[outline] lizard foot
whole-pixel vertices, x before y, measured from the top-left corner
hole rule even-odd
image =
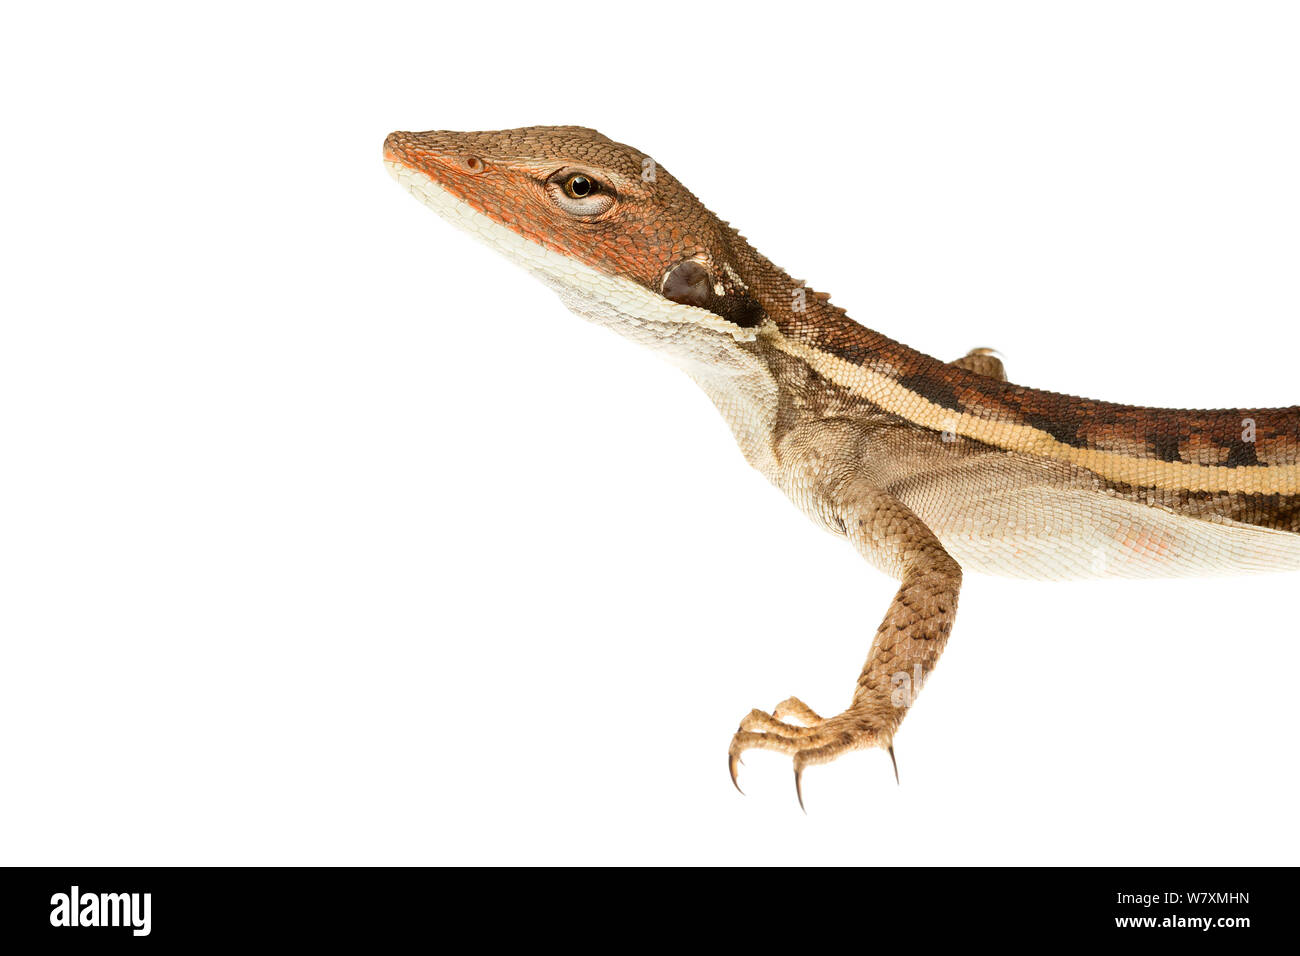
[[[823,718],[801,701],[792,697],[778,704],[771,714],[755,709],[743,719],[731,742],[728,753],[728,766],[732,781],[738,790],[737,768],[745,751],[752,749],[775,750],[792,756],[799,807],[804,808],[801,785],[804,767],[830,762],[845,752],[879,746],[887,749],[893,759],[893,744],[882,731],[879,721],[869,714],[851,709],[831,718]],[[784,718],[799,719],[804,726],[788,723]]]

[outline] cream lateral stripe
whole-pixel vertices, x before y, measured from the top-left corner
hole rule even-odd
[[[940,432],[947,431],[1007,450],[1075,464],[1111,480],[1138,486],[1170,490],[1265,494],[1290,494],[1300,489],[1300,465],[1220,467],[1135,458],[1118,453],[1069,445],[1032,426],[992,421],[937,405],[885,375],[790,339],[769,325],[763,331],[781,351],[796,357],[833,382],[890,412],[921,426]]]

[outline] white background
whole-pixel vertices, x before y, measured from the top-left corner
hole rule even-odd
[[[27,6],[7,12],[0,53],[4,89],[0,389],[0,862],[35,864],[364,863],[1297,863],[1297,577],[1048,585],[968,576],[952,644],[897,740],[902,787],[878,750],[808,771],[800,814],[786,757],[752,753],[737,794],[726,777],[724,751],[740,716],[793,694],[832,714],[844,705],[895,586],[801,516],[744,461],[706,397],[670,365],[568,314],[546,289],[425,211],[386,176],[379,148],[389,130],[583,123],[652,154],[769,256],[883,332],[943,358],[994,345],[1019,383],[1133,403],[1208,407],[1299,402],[1300,16],[1290,4],[612,4],[561,6],[497,3],[334,6]]]

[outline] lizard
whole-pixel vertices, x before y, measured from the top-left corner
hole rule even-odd
[[[894,736],[950,636],[965,571],[1034,579],[1144,577],[1300,569],[1300,408],[1167,410],[1096,401],[1012,384],[998,355],[984,347],[945,363],[859,324],[821,293],[775,266],[649,155],[577,125],[478,132],[394,132],[385,139],[383,158],[391,175],[425,205],[535,275],[578,315],[647,346],[684,370],[706,392],[730,427],[746,460],[787,495],[815,524],[850,543],[863,559],[900,581],[845,710],[825,718],[795,696],[744,716],[728,747],[728,771],[737,791],[740,757],[755,747],[790,755],[800,807],[803,770],[853,751],[879,747],[889,753],[897,781]]]

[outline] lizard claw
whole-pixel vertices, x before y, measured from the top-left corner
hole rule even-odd
[[[853,708],[833,718],[823,718],[794,697],[781,703],[776,710],[778,717],[755,709],[746,717],[733,737],[728,752],[728,769],[734,786],[741,794],[737,773],[742,754],[749,749],[764,749],[785,753],[793,758],[796,793],[800,808],[806,813],[802,792],[802,772],[808,766],[830,762],[844,752],[879,747],[889,750],[897,778],[897,767],[890,740],[877,717]],[[793,716],[813,726],[797,726],[779,718]]]

